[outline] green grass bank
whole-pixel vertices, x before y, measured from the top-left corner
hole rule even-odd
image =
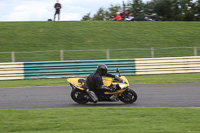
[[[48,51],[44,53],[15,53],[16,61],[21,62],[33,61],[56,60],[60,59],[60,55],[59,50],[102,50],[110,49],[110,58],[145,58],[150,57],[150,48],[152,47],[156,48],[179,47],[193,47],[195,46],[200,47],[200,23],[198,22],[139,22],[141,21],[131,22],[96,21],[80,21],[76,22],[70,21],[68,22],[0,22],[0,52],[9,52],[13,51],[17,52],[28,51]],[[64,52],[64,60],[85,59],[106,59],[105,51],[94,51],[86,52],[75,51],[71,52]],[[181,49],[159,50],[155,51],[155,57],[167,57],[170,52],[171,56],[189,56],[193,55],[193,48],[185,49],[179,48]],[[0,53],[0,62],[10,62],[10,53]],[[112,51],[112,49],[122,49],[124,48],[146,48],[142,51],[137,49],[134,50]],[[200,53],[200,48],[199,48],[197,53]],[[49,51],[50,50],[57,50],[59,51]]]
[[[200,32],[200,22],[124,22],[102,21],[82,21],[74,22],[68,21],[70,22],[0,22],[0,30],[1,28],[0,37],[1,35],[0,42],[1,47],[0,52],[21,51],[58,50],[64,49],[69,50],[85,49],[85,50],[89,49],[126,48],[137,48],[160,47],[167,47],[200,46],[200,40],[199,36]]]

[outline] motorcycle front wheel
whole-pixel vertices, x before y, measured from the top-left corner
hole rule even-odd
[[[71,98],[76,102],[80,104],[86,104],[88,102],[87,95],[82,91],[77,89],[73,89],[71,93]]]
[[[124,92],[119,96],[119,100],[127,104],[131,104],[135,102],[137,99],[137,95],[135,91],[131,89],[128,89],[128,90]]]

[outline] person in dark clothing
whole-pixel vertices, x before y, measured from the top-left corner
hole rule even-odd
[[[129,17],[130,12],[128,11],[130,10],[128,10],[124,12],[122,16],[121,16],[123,20],[124,20]]]
[[[95,104],[98,100],[98,99],[95,93],[94,94],[94,90],[98,88],[101,89],[105,89],[110,91],[110,88],[109,88],[103,84],[103,81],[102,76],[112,77],[113,78],[117,79],[118,77],[107,72],[107,66],[103,64],[99,64],[101,65],[98,65],[97,70],[96,70],[91,74],[87,77],[86,82],[86,84],[87,92],[92,99]]]
[[[59,4],[59,0],[57,0],[57,2],[54,6],[54,7],[56,10],[54,16],[54,22],[56,18],[56,14],[58,14],[58,20],[60,20],[60,10],[62,7],[60,3]]]

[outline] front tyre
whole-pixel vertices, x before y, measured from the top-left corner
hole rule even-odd
[[[82,91],[77,89],[73,89],[71,93],[71,98],[76,102],[80,104],[86,104],[88,101],[87,96],[88,98],[87,94],[86,94]]]
[[[127,90],[120,95],[122,96],[119,96],[119,100],[127,104],[131,104],[135,102],[137,99],[137,95],[135,91],[131,89],[129,89]]]

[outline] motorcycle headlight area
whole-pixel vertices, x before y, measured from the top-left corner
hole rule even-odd
[[[121,89],[123,89],[127,87],[127,85],[123,84],[121,84],[119,85]]]

